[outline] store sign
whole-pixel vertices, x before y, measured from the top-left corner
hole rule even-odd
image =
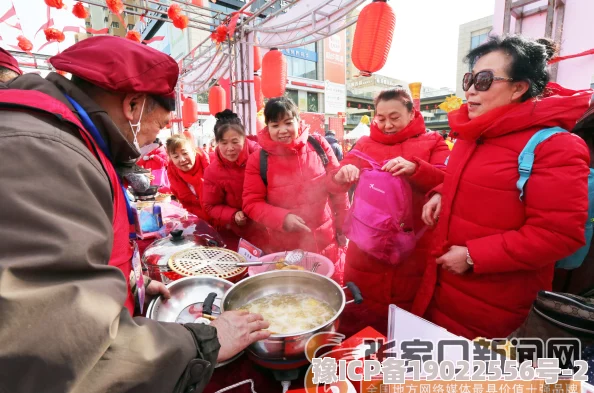
[[[326,80],[325,83],[325,91],[324,95],[325,103],[325,114],[331,114],[336,115],[339,113],[346,113],[346,84],[339,84]]]
[[[346,32],[344,31],[339,32],[324,40],[324,79],[331,82],[344,85],[346,82]]]
[[[318,57],[316,52],[300,48],[294,48],[290,49],[282,49],[281,52],[286,56],[299,58],[316,62],[318,61]]]

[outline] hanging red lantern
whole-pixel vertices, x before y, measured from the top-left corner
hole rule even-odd
[[[30,52],[33,48],[32,42],[22,35],[21,35],[17,37],[18,43],[18,47],[22,50],[26,52]]]
[[[261,52],[260,47],[256,46],[254,46],[253,57],[254,55],[254,72],[260,71],[262,63]]]
[[[77,2],[73,7],[72,12],[74,16],[81,19],[85,19],[89,16],[89,12],[87,10],[81,2]]]
[[[116,14],[120,14],[122,13],[124,9],[124,4],[123,6],[122,0],[106,0],[106,4],[112,13]]]
[[[126,35],[126,38],[133,41],[140,43],[141,43],[142,39],[140,33],[137,31],[128,31]]]
[[[65,36],[63,32],[57,29],[53,28],[46,28],[45,30],[44,28],[44,33],[48,42],[53,41],[62,42],[65,40]]]
[[[60,9],[61,9],[65,7],[63,0],[44,0],[47,6],[55,8]]]
[[[188,128],[198,120],[198,104],[190,97],[186,97],[184,100],[182,110],[182,120],[184,128]]]
[[[173,19],[173,25],[178,28],[182,30],[186,28],[187,27],[189,22],[189,18],[187,16],[183,15],[180,15]]]
[[[208,100],[209,106],[209,110],[212,115],[216,115],[216,114],[225,110],[226,108],[226,92],[218,83],[211,87],[209,94]]]
[[[255,99],[257,111],[260,111],[264,106],[264,97],[262,93],[262,84],[261,77],[255,74],[254,79],[254,83]]]
[[[279,97],[284,95],[286,89],[287,79],[287,65],[286,60],[282,52],[275,48],[273,48],[263,57],[262,64],[262,71],[261,75],[262,83],[262,92],[265,97],[270,98]]]
[[[168,17],[173,20],[177,18],[177,17],[181,15],[181,7],[177,4],[172,4],[168,9]]]
[[[396,18],[394,13],[392,7],[387,4],[385,0],[375,0],[371,3],[364,7],[359,16],[353,41],[352,56],[353,64],[360,70],[362,75],[367,76],[382,69],[387,60],[395,28]]]

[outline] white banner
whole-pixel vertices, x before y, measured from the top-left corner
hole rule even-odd
[[[346,85],[334,83],[327,80],[325,82],[325,113],[328,114],[335,115],[339,113],[346,113]]]

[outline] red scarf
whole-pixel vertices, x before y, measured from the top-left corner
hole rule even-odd
[[[177,172],[183,181],[192,185],[201,184],[203,180],[205,168],[208,166],[208,161],[204,154],[200,149],[196,149],[196,156],[194,165],[189,171],[185,172],[180,169],[176,167]],[[202,191],[196,190],[197,194]]]
[[[423,118],[420,112],[415,110],[415,113],[412,121],[404,128],[400,131],[394,134],[386,134],[380,130],[376,122],[373,121],[370,128],[370,137],[373,141],[387,145],[394,145],[402,142],[408,139],[426,133],[426,127]]]
[[[531,99],[522,103],[514,103],[496,108],[473,119],[468,118],[468,108],[467,104],[462,105],[460,109],[450,112],[448,118],[453,137],[465,140],[475,140],[481,137],[487,138],[496,137],[514,132],[535,128],[543,129],[558,126],[570,131],[575,125],[577,121],[587,108],[593,92],[592,90],[585,90],[577,91],[566,89],[555,83],[549,83],[543,97]]]

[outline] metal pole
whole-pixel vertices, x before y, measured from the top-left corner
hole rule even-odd
[[[547,38],[551,38],[552,36],[553,27],[553,23],[555,11],[555,0],[548,0],[547,12],[545,30],[545,37]]]
[[[503,31],[503,35],[508,35],[510,31],[511,19],[512,4],[512,0],[505,0],[504,9]]]
[[[559,1],[557,5],[557,11],[555,29],[555,41],[557,45],[561,45],[564,24],[565,4],[563,1]],[[557,80],[558,71],[559,63],[556,63],[551,66],[550,73],[550,77],[551,81],[556,82]]]

